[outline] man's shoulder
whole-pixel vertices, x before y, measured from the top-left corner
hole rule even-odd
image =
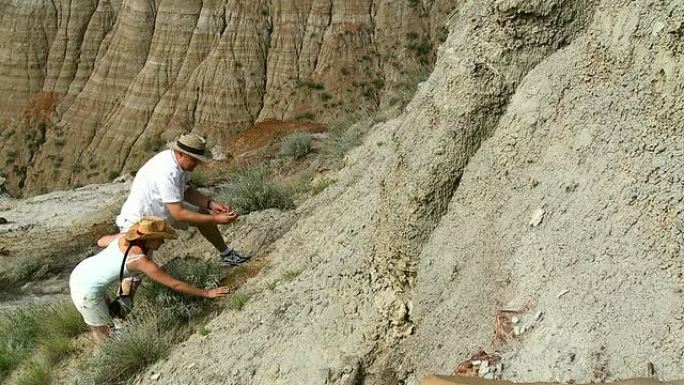
[[[165,150],[155,155],[146,162],[141,168],[139,172],[148,172],[154,175],[161,173],[166,174],[174,174],[178,173],[179,168],[173,158],[172,150]]]

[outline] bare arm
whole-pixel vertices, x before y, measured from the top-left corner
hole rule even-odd
[[[181,202],[177,202],[173,203],[166,203],[166,207],[171,215],[176,221],[197,224],[213,223],[218,224],[226,224],[231,222],[238,216],[233,212],[227,213],[205,214],[186,209]]]
[[[184,195],[184,199],[188,202],[199,207],[203,208],[210,209],[209,204],[210,198],[201,193],[200,191],[192,187],[186,189]]]
[[[150,259],[147,257],[142,257],[127,264],[130,271],[140,271],[156,282],[180,293],[207,298],[215,298],[224,296],[231,290],[227,287],[220,287],[208,290],[204,290],[190,285],[171,276]]]

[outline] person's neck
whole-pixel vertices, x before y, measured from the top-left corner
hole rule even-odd
[[[173,158],[176,164],[181,170],[186,171],[181,165],[181,164],[179,160],[179,156],[180,156],[177,151],[173,150],[171,150]]]

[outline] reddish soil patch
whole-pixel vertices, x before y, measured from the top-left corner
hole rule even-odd
[[[239,158],[243,155],[248,154],[256,150],[268,147],[281,138],[290,134],[298,132],[317,133],[326,131],[327,127],[323,124],[298,121],[265,120],[252,126],[230,138],[223,144],[230,154],[235,158]]]
[[[236,166],[242,166],[260,162],[266,159],[274,157],[280,151],[280,139],[288,135],[296,132],[319,133],[327,131],[327,126],[323,124],[300,121],[289,121],[268,120],[258,123],[240,132],[230,136],[220,144],[226,151],[226,160],[211,162],[205,165],[200,164],[197,169],[204,172],[208,178],[207,185],[213,185],[218,181],[225,178],[233,171]]]

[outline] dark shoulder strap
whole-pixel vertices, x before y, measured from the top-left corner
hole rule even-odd
[[[120,271],[119,282],[119,287],[117,293],[117,295],[123,295],[122,284],[124,269],[128,253],[134,245],[133,243],[130,243],[125,252],[124,255]]]

